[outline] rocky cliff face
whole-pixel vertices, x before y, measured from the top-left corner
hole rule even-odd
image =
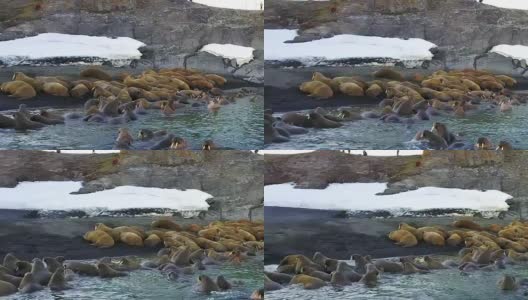
[[[456,69],[467,68],[485,69],[517,76],[521,75],[528,76],[526,61],[513,60],[496,54],[486,54],[496,44],[517,44],[528,45],[528,11],[504,9],[482,4],[474,0],[369,0],[349,1],[341,0],[301,2],[277,0],[266,0],[265,28],[285,28],[300,29],[298,40],[312,40],[339,34],[355,34],[373,36],[411,38],[421,38],[435,43],[438,47],[433,61],[422,66],[429,69],[448,68]]]
[[[302,188],[324,188],[330,183],[363,182],[389,182],[389,187],[385,193],[395,193],[427,186],[484,190],[491,189],[501,190],[515,197],[528,197],[528,185],[524,184],[528,179],[528,151],[425,151],[422,156],[384,157],[366,157],[330,151],[322,151],[298,155],[288,155],[266,156],[265,184],[274,184],[290,182],[295,182]]]
[[[232,10],[215,8],[193,3],[187,0],[13,0],[3,2],[0,12],[0,40],[7,40],[49,32],[72,34],[130,37],[141,41],[148,45],[143,51],[143,58],[138,63],[139,68],[181,67],[196,68],[225,75],[229,75],[259,83],[263,81],[263,19],[262,12]],[[256,59],[251,63],[238,67],[235,62],[205,53],[197,52],[200,48],[209,43],[228,43],[257,48],[254,54]]]
[[[21,181],[63,181],[67,180],[84,181],[83,187],[78,193],[88,193],[124,185],[165,188],[186,189],[198,189],[213,195],[208,214],[214,215],[220,218],[233,219],[246,218],[263,219],[262,205],[263,201],[263,157],[247,151],[233,151],[204,152],[198,151],[130,151],[117,154],[79,155],[48,153],[37,151],[0,151],[0,187],[12,187]]]

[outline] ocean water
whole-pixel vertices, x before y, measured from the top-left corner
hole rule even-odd
[[[282,300],[295,299],[317,300],[322,299],[341,299],[368,300],[372,299],[393,300],[465,300],[502,299],[506,300],[523,299],[528,299],[528,288],[522,288],[512,291],[504,291],[498,288],[497,282],[505,274],[514,275],[517,280],[528,277],[528,265],[509,266],[504,270],[489,272],[483,270],[462,275],[458,269],[451,269],[435,270],[425,274],[418,274],[404,275],[383,273],[379,279],[376,287],[368,288],[364,284],[356,283],[343,287],[327,286],[317,290],[304,290],[300,285],[288,286],[276,291],[266,292],[266,299]]]
[[[236,100],[237,102],[223,107],[216,113],[210,112],[206,107],[188,108],[180,109],[173,115],[169,117],[163,116],[158,109],[147,110],[148,114],[138,116],[138,120],[119,125],[92,123],[87,123],[80,120],[67,120],[66,124],[47,126],[41,129],[22,132],[17,132],[12,129],[0,129],[0,149],[40,149],[89,150],[93,149],[102,150],[112,149],[118,134],[118,129],[122,127],[128,128],[135,138],[140,129],[165,130],[178,136],[185,138],[192,149],[200,149],[203,141],[210,139],[222,147],[244,150],[261,149],[263,144],[263,100],[261,96],[252,101],[253,95]],[[146,143],[137,141],[133,144],[132,149],[149,149],[155,142]],[[81,112],[81,110],[64,109],[56,110],[49,109],[60,113]],[[5,114],[10,112],[1,112]]]
[[[461,118],[446,114],[435,116],[426,121],[415,121],[411,124],[399,123],[385,123],[377,119],[365,119],[353,122],[344,122],[342,127],[333,129],[310,129],[307,134],[292,136],[290,141],[285,143],[265,145],[266,149],[322,150],[327,149],[339,150],[344,149],[369,149],[386,150],[409,149],[427,149],[428,145],[413,140],[417,132],[426,129],[431,129],[433,122],[440,122],[445,123],[450,131],[460,136],[466,147],[474,145],[477,139],[482,136],[487,137],[496,145],[502,140],[510,142],[515,149],[528,149],[528,139],[525,138],[528,133],[528,129],[525,117],[528,113],[528,105],[515,106],[512,112],[501,113],[497,108],[490,108],[484,102],[478,110],[468,112],[465,117]],[[371,106],[355,106],[360,111],[366,111],[380,108]]]
[[[73,281],[69,282],[72,289],[58,292],[54,292],[47,289],[30,294],[17,294],[4,298],[8,300],[38,300],[61,299],[96,300],[106,299],[119,300],[131,299],[154,300],[185,300],[190,299],[203,300],[208,299],[223,300],[248,299],[253,291],[263,287],[263,257],[259,256],[250,259],[240,265],[227,264],[216,266],[206,266],[206,270],[200,271],[192,275],[182,275],[175,281],[169,279],[158,270],[140,270],[129,272],[126,277],[104,279],[96,277],[77,276]],[[214,292],[208,295],[200,293],[196,288],[199,274],[207,275],[215,280],[217,275],[222,275],[233,285],[233,289],[223,292]]]

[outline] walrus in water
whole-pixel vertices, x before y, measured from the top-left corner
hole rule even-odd
[[[292,275],[276,272],[270,272],[264,271],[265,275],[271,280],[280,284],[288,284],[291,280],[293,277]]]
[[[147,129],[141,129],[138,133],[138,138],[143,141],[150,140],[154,138],[155,137],[161,137],[166,135],[168,133],[164,130],[156,131],[155,132],[151,130]]]
[[[36,129],[41,128],[45,126],[44,124],[32,121],[29,119],[23,114],[19,112],[15,112],[14,115],[15,125],[15,129],[17,130],[21,130]]]
[[[373,287],[377,285],[379,272],[373,264],[368,264],[367,267],[367,271],[362,277],[359,281],[359,282],[364,284],[368,287]]]
[[[172,141],[170,148],[170,149],[175,150],[187,150],[188,146],[187,142],[184,138],[180,137],[175,137]]]
[[[132,136],[127,128],[120,128],[118,132],[119,132],[119,134],[115,142],[115,147],[119,149],[123,148],[127,149],[128,148],[132,145],[133,141],[133,140]]]
[[[496,150],[503,150],[501,151],[513,150],[513,148],[511,144],[509,142],[505,141],[500,141]],[[0,122],[1,124],[1,120]]]
[[[217,286],[218,286],[220,290],[228,290],[232,288],[232,285],[225,279],[223,275],[219,275],[217,278]]]
[[[271,279],[266,275],[264,277],[264,287],[265,291],[272,291],[282,289],[282,285],[276,282]]]
[[[17,291],[17,287],[11,283],[3,281],[0,281],[0,297],[7,296],[13,294],[15,294]]]
[[[189,247],[184,247],[184,248],[179,251],[181,252],[176,253],[171,259],[172,262],[176,265],[180,267],[184,267],[189,265],[190,264],[190,260],[189,258],[191,253]]]
[[[158,150],[169,149],[172,144],[174,137],[175,137],[174,134],[168,134],[165,138],[157,143],[151,147],[150,146],[150,150]]]
[[[498,281],[498,285],[501,290],[513,290],[517,288],[517,285],[515,277],[506,274]]]
[[[14,128],[16,123],[14,119],[0,114],[0,128]]]
[[[43,259],[46,264],[48,270],[52,273],[54,273],[57,269],[62,267],[62,263],[57,260],[57,258],[47,257],[46,257]]]
[[[19,287],[19,291],[22,293],[31,293],[42,290],[44,287],[37,282],[34,277],[32,273],[26,273],[23,278],[21,282]]]
[[[47,118],[41,115],[34,115],[30,117],[30,120],[36,122],[41,123],[47,125],[51,125],[64,124],[64,120],[54,119]]]
[[[327,285],[326,284],[323,280],[307,275],[302,274],[298,275],[295,275],[292,279],[290,283],[291,284],[302,284],[305,290],[306,289],[318,289],[323,287]]]
[[[337,128],[342,126],[344,125],[338,122],[332,121],[326,118],[322,115],[318,113],[313,112],[309,114],[309,119],[310,119],[312,123],[314,128]]]
[[[33,266],[31,272],[33,275],[34,280],[42,285],[47,285],[52,274],[48,270],[45,265],[41,259],[37,258],[33,259]]]
[[[264,123],[265,126],[264,131],[264,143],[266,144],[277,143],[288,142],[290,139],[288,137],[281,135],[277,128],[273,127],[273,125],[267,120],[265,120]]]
[[[442,123],[438,122],[434,122],[431,131],[437,135],[443,138],[446,142],[449,145],[455,142],[456,140],[456,136],[450,132],[448,130],[446,125]]]
[[[91,276],[97,276],[99,275],[99,271],[97,267],[95,265],[87,263],[77,262],[69,262],[65,264],[65,267],[80,275]]]
[[[49,281],[48,286],[52,291],[59,291],[68,289],[72,288],[66,284],[65,273],[64,268],[60,267],[56,269],[56,270],[51,277]]]
[[[476,145],[475,143],[475,148],[478,150],[493,150],[493,146],[491,142],[488,138],[484,137],[479,137],[481,138],[478,138]]]
[[[251,300],[263,300],[264,298],[264,289],[258,289],[260,290],[256,290],[251,294],[250,299]]]
[[[107,278],[122,277],[127,276],[127,273],[118,271],[112,268],[107,264],[103,263],[99,263],[98,265],[97,263],[97,267],[99,275],[102,278]]]
[[[448,145],[444,139],[436,134],[428,130],[424,130],[421,132],[417,133],[416,137],[414,138],[417,140],[427,140],[430,147],[436,150],[440,150],[447,149]]]
[[[206,275],[201,275],[198,277],[198,281],[200,284],[199,289],[200,287],[200,291],[206,294],[210,294],[213,291],[218,291],[220,290],[218,286],[211,278]]]

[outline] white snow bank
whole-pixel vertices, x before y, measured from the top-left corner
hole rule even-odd
[[[378,211],[382,210],[389,211],[394,215],[400,215],[404,212],[437,209],[465,209],[486,212],[506,211],[508,207],[506,200],[512,198],[510,195],[496,190],[483,191],[432,187],[425,187],[415,190],[392,195],[375,195],[384,191],[387,187],[387,183],[361,183],[331,184],[325,189],[321,190],[315,189],[295,189],[292,183],[265,186],[265,206],[272,206],[330,210],[365,211]]]
[[[515,9],[528,10],[528,1],[526,0],[484,0],[482,3],[498,7],[504,8]],[[475,0],[478,1],[480,0]]]
[[[265,46],[265,60],[280,61],[298,61],[308,66],[315,65],[325,62],[360,58],[365,59],[389,59],[403,62],[409,66],[413,66],[424,61],[432,59],[433,55],[429,49],[436,47],[433,43],[420,39],[410,39],[406,40],[398,38],[388,38],[372,36],[365,36],[345,34],[323,39],[300,43],[284,43],[294,39],[297,35],[297,30],[290,30],[280,29],[278,30],[265,30],[264,36]]]
[[[0,188],[0,194],[3,198],[0,202],[0,209],[36,210],[53,211],[64,211],[79,210],[84,211],[90,215],[103,211],[116,211],[134,208],[145,209],[167,209],[184,212],[193,212],[206,211],[210,205],[205,201],[213,196],[202,191],[190,189],[185,191],[174,189],[151,188],[132,186],[120,186],[110,190],[106,190],[88,194],[69,194],[79,190],[82,186],[81,182],[65,181],[66,182],[43,181],[41,182],[21,182],[14,188]]]
[[[240,66],[244,64],[249,63],[254,58],[253,53],[256,50],[253,48],[230,44],[209,44],[205,46],[199,51],[207,52],[216,56],[220,56],[229,59],[236,59],[237,65]]]
[[[192,2],[201,4],[214,7],[227,8],[231,9],[248,10],[264,10],[264,0],[192,0]]]
[[[316,150],[259,150],[259,154],[266,155],[264,154],[279,155],[288,155],[306,153],[313,152]],[[397,150],[366,150],[368,156],[397,156],[398,154]],[[399,150],[399,156],[404,156],[421,155],[423,154],[423,150]],[[347,154],[356,155],[362,155],[364,150],[351,150],[349,154],[347,150],[339,150],[339,151]]]
[[[496,53],[513,59],[524,60],[528,60],[528,46],[520,45],[512,45],[503,44],[495,46],[488,52]]]
[[[99,64],[105,61],[110,61],[116,66],[122,66],[130,63],[132,60],[141,58],[142,54],[138,49],[146,44],[131,38],[125,37],[112,38],[106,37],[52,33],[44,33],[36,36],[7,41],[0,42],[0,61],[10,66],[26,63],[33,61],[72,58],[84,58],[92,60],[94,64]]]

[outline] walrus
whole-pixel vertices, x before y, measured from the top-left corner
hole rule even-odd
[[[429,130],[424,130],[422,131],[417,133],[417,134],[415,138],[417,140],[427,140],[428,143],[430,147],[436,150],[443,150],[448,148],[448,146],[447,142],[443,138]]]
[[[477,231],[482,231],[483,229],[480,225],[473,221],[465,219],[461,219],[463,220],[457,220],[453,222],[452,226],[458,228],[465,228]]]
[[[31,272],[32,266],[33,265],[29,262],[25,261],[17,261],[16,263],[16,267],[15,274],[13,275],[19,276],[23,276],[27,273]]]
[[[43,260],[46,264],[47,269],[52,273],[54,273],[58,268],[62,267],[62,263],[57,260],[56,258],[50,257],[45,257]]]
[[[159,219],[152,222],[151,225],[152,228],[158,228],[167,229],[175,231],[182,231],[182,227],[173,221],[168,219]]]
[[[43,92],[49,95],[63,97],[69,97],[70,95],[68,88],[61,84],[56,82],[45,82],[42,88]]]
[[[417,245],[418,243],[416,236],[414,235],[410,232],[405,230],[400,229],[398,230],[392,231],[389,235],[389,239],[390,239],[396,242],[396,245],[404,247],[413,247]]]
[[[445,240],[443,236],[436,232],[428,231],[423,233],[423,240],[427,243],[435,246],[439,246],[441,247],[445,246]]]
[[[60,267],[55,270],[49,281],[48,286],[52,291],[59,291],[64,290],[72,288],[66,284],[65,274],[64,267]]]
[[[426,264],[427,268],[432,269],[445,269],[445,267],[442,263],[427,255],[423,257]]]
[[[295,135],[304,134],[308,132],[308,130],[302,127],[288,124],[281,120],[276,120],[278,121],[274,122],[273,126],[277,128],[281,128],[285,130],[289,133]]]
[[[19,292],[24,293],[31,293],[39,291],[45,288],[41,285],[39,283],[34,277],[33,273],[26,273],[23,278],[18,288]]]
[[[282,285],[269,278],[267,275],[264,275],[264,290],[267,291],[272,291],[282,289]],[[291,282],[291,279],[290,280]]]
[[[170,149],[175,150],[187,150],[188,146],[188,144],[186,140],[184,138],[180,137],[176,137],[172,140],[171,144]]]
[[[401,273],[403,270],[403,266],[401,263],[388,260],[384,259],[378,259],[373,262],[375,266],[379,269],[381,269],[385,272],[390,273]]]
[[[66,118],[62,115],[56,113],[50,112],[46,110],[40,110],[39,114],[44,117],[49,119],[58,120],[64,121],[65,119]]]
[[[362,96],[365,94],[363,88],[361,87],[357,84],[353,82],[347,82],[339,85],[339,91],[344,94],[346,95],[355,97]]]
[[[373,76],[377,78],[384,78],[399,81],[404,81],[404,78],[402,74],[392,69],[387,68],[383,68],[373,73]]]
[[[7,82],[0,85],[0,91],[10,94],[10,97],[16,98],[20,100],[26,100],[35,97],[37,94],[34,88],[29,84],[23,81],[10,81],[12,82]]]
[[[511,144],[509,142],[505,141],[500,141],[496,149],[497,150],[505,151],[512,150],[513,150],[513,148]],[[0,128],[2,123],[0,119]]]
[[[10,128],[14,128],[16,124],[16,123],[14,119],[0,114],[0,128],[6,128],[4,129]]]
[[[493,150],[493,145],[489,139],[485,137],[479,137],[476,142],[475,147],[478,150]]]
[[[228,290],[232,288],[232,285],[227,281],[223,275],[219,275],[216,282],[219,289],[223,291]]]
[[[101,111],[104,115],[111,117],[114,117],[119,116],[120,112],[120,105],[119,101],[115,100],[112,100],[110,101],[104,105]]]
[[[87,263],[78,262],[72,261],[73,262],[69,262],[65,263],[65,267],[80,275],[89,276],[97,276],[99,275],[99,271],[97,267],[95,265]]]
[[[359,281],[359,282],[364,284],[368,287],[373,287],[377,285],[379,272],[372,264],[367,264],[367,271],[362,277]]]
[[[198,277],[199,287],[199,288],[202,293],[209,294],[213,291],[218,291],[220,290],[218,286],[209,276],[205,275],[201,275]]]
[[[133,141],[133,137],[132,136],[127,128],[120,128],[118,132],[119,133],[115,143],[116,148],[128,148],[132,145]]]
[[[327,99],[333,97],[334,94],[332,88],[326,84],[322,82],[318,81],[308,81],[310,82],[306,82],[302,83],[299,89],[304,93],[308,94],[309,97],[313,97],[319,99]]]
[[[30,120],[35,122],[47,125],[51,125],[64,124],[64,120],[54,119],[50,119],[45,117],[41,115],[34,115],[30,117]]]
[[[13,294],[15,294],[17,291],[17,287],[14,285],[12,283],[0,280],[0,297],[7,296]]]
[[[102,263],[98,263],[100,264],[97,264],[98,273],[101,278],[106,278],[123,277],[129,275],[125,272],[118,271],[111,268],[108,264]]]
[[[16,273],[17,267],[17,262],[21,261],[12,253],[7,253],[4,257],[2,266],[3,265],[12,275]]]
[[[130,246],[144,247],[143,246],[143,240],[141,236],[134,232],[122,232],[120,235],[120,241]]]
[[[403,262],[403,269],[402,274],[406,275],[411,274],[418,273],[422,273],[427,272],[427,271],[419,269],[412,263],[408,261],[404,261],[406,262]]]
[[[21,130],[36,129],[41,128],[45,126],[44,124],[32,121],[29,119],[23,114],[19,112],[16,112],[12,115],[14,115],[15,123],[15,129],[17,130]]]
[[[171,261],[176,265],[180,267],[184,267],[189,265],[190,264],[190,260],[189,258],[191,253],[189,247],[183,247],[180,251],[171,257]]]
[[[14,276],[9,274],[4,271],[1,271],[0,269],[0,281],[8,282],[16,286],[17,288],[20,284],[22,279],[21,277]]]
[[[175,138],[174,134],[168,134],[165,138],[158,142],[154,145],[150,147],[150,150],[158,150],[169,149],[172,144],[174,138]]]
[[[42,82],[40,82],[37,80],[21,72],[15,72],[12,78],[12,81],[23,81],[29,84],[34,88],[36,92],[40,92],[42,88]]]
[[[80,74],[81,77],[93,78],[102,80],[107,81],[112,81],[112,77],[107,73],[101,69],[96,67],[90,67],[81,71]]]
[[[290,284],[302,284],[304,289],[308,289],[309,290],[314,289],[318,289],[322,287],[327,286],[326,285],[325,281],[321,280],[321,279],[306,275],[302,274],[298,275],[295,275],[290,282]]]
[[[86,85],[82,84],[78,84],[73,88],[71,89],[70,93],[72,97],[79,98],[81,99],[84,98],[89,95],[90,91]]]
[[[515,277],[511,276],[512,275],[505,274],[497,283],[500,289],[503,290],[514,290],[518,288]]]
[[[256,290],[251,294],[250,299],[251,300],[263,300],[264,298],[264,290],[266,290],[262,288],[257,290]]]
[[[455,135],[451,133],[447,130],[447,126],[445,124],[438,122],[434,122],[431,131],[445,140],[448,145],[452,144],[456,139]]]
[[[309,114],[309,118],[311,121],[314,128],[337,128],[342,126],[344,125],[338,122],[332,121],[326,118],[322,115],[318,113],[314,112],[313,112]]]
[[[47,285],[52,274],[49,271],[41,259],[37,258],[33,259],[33,265],[31,271],[34,280],[42,285]]]
[[[276,272],[270,272],[264,271],[265,276],[266,276],[273,281],[278,283],[281,284],[288,284],[291,280],[293,277],[292,275]]]
[[[456,246],[460,245],[462,243],[463,239],[459,234],[455,233],[454,233],[449,236],[449,237],[446,241],[448,245],[453,246],[453,247]]]

